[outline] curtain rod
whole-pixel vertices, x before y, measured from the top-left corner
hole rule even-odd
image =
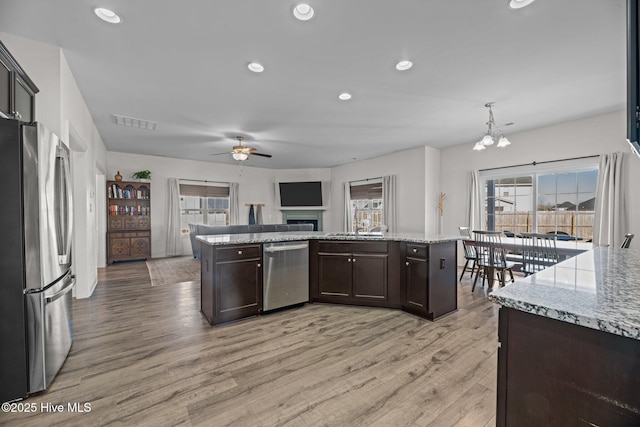
[[[572,160],[576,160],[601,157],[599,155],[593,155],[587,156],[578,157],[563,159],[554,160],[538,162],[534,161],[530,163],[528,163],[499,167],[483,169],[479,169],[479,172],[486,171],[496,170],[510,168],[526,166],[531,166],[529,165],[535,166],[541,164],[545,164],[550,163],[567,161]]]
[[[382,175],[381,177],[377,177],[371,178],[362,179],[350,181],[349,180],[349,184],[357,182],[369,181],[374,180],[381,180],[383,179]]]
[[[186,181],[197,182],[210,183],[225,184],[229,185],[230,184],[229,182],[213,181],[206,180],[190,179],[178,178],[179,181]]]

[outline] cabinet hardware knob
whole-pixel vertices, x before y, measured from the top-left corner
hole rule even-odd
[[[410,263],[408,261],[405,263],[407,267],[408,265],[409,267]]]
[[[261,266],[260,262],[259,264],[258,262],[257,267],[260,268]]]
[[[346,260],[349,262],[351,262],[351,259],[349,258]]]
[[[356,260],[355,258],[351,260],[353,261],[351,262],[354,262],[355,264]]]
[[[242,250],[238,250],[238,255],[242,255],[243,251],[242,253]]]
[[[413,248],[413,252],[416,253],[418,252],[418,249],[417,248]]]

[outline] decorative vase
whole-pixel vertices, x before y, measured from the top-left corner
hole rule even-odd
[[[115,176],[115,181],[122,181],[122,176],[118,170],[117,173]]]

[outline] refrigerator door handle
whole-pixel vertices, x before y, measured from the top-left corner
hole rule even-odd
[[[59,264],[64,265],[70,263],[70,254],[72,235],[72,203],[70,183],[70,172],[68,154],[62,147],[58,147],[58,152],[56,158],[60,163],[60,168],[56,168],[56,173],[60,173],[58,184],[56,191],[56,196],[58,201],[63,201],[64,205],[60,204],[56,214],[59,216],[56,223],[63,230],[59,230],[62,237],[58,250],[59,254]]]
[[[45,301],[47,304],[55,301],[63,296],[67,293],[72,289],[76,282],[76,280],[75,275],[71,275],[70,278],[69,282],[59,291],[55,294],[51,296],[45,298]]]

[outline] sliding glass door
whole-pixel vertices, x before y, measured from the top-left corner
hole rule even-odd
[[[598,175],[598,166],[595,161],[587,162],[582,161],[555,165],[554,169],[531,166],[527,167],[520,167],[515,171],[511,171],[507,168],[481,175],[484,191],[484,229],[502,231],[507,236],[516,236],[523,232],[553,233],[558,235],[559,240],[590,241],[592,237],[596,191]]]

